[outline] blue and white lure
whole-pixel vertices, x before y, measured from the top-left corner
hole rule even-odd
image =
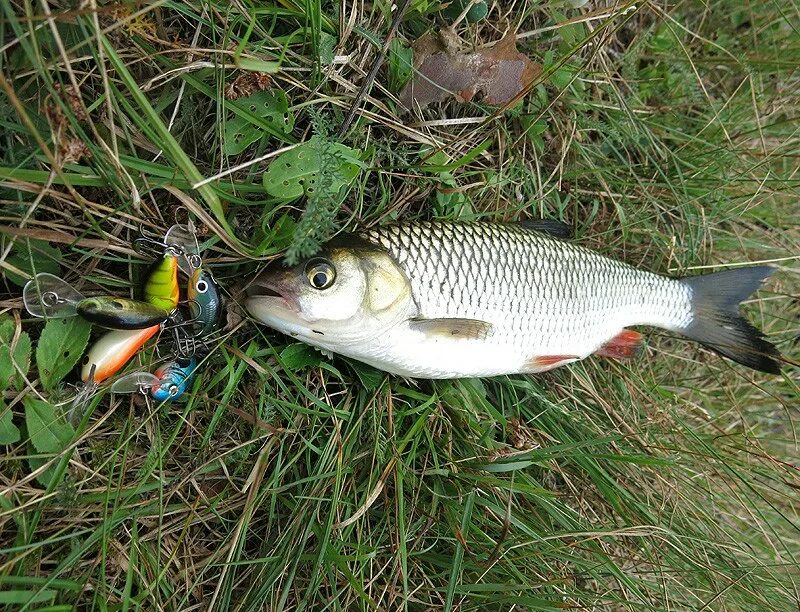
[[[121,377],[112,384],[111,393],[122,394],[137,393],[148,394],[158,402],[173,401],[181,397],[188,387],[192,380],[198,364],[196,358],[192,357],[187,359],[176,359],[165,364],[152,373],[148,372],[133,372]]]

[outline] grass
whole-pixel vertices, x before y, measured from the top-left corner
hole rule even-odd
[[[3,411],[22,432],[0,458],[0,604],[22,610],[342,609],[796,609],[800,601],[798,490],[798,370],[789,366],[779,378],[747,371],[665,333],[651,332],[645,356],[629,364],[593,359],[541,376],[411,383],[338,358],[329,360],[239,316],[233,306],[226,333],[207,358],[185,401],[163,406],[100,392],[74,430],[59,428],[49,453],[31,439],[30,398],[47,399],[55,424],[74,393],[75,373],[47,389],[34,368],[5,391]],[[449,102],[414,117],[397,115],[389,85],[403,79],[403,49],[426,30],[443,24],[432,2],[414,1],[356,123],[338,142],[359,151],[363,166],[342,201],[315,197],[287,202],[266,195],[261,179],[274,151],[319,135],[333,141],[390,25],[389,3],[255,2],[64,4],[0,0],[0,255],[2,308],[17,347],[23,332],[37,344],[43,325],[22,313],[19,282],[34,270],[53,269],[86,291],[134,292],[146,267],[130,246],[140,227],[157,234],[190,213],[201,229],[206,259],[234,302],[259,264],[306,239],[292,232],[304,210],[320,207],[323,231],[397,219],[511,219],[540,216],[568,220],[581,243],[636,265],[671,274],[697,273],[718,266],[770,260],[781,269],[746,310],[788,358],[797,360],[800,223],[798,200],[800,6],[793,2],[635,3],[601,11],[592,3],[577,11],[556,3],[493,3],[487,20],[455,28],[466,46],[494,41],[513,27],[521,50],[546,67],[540,82],[520,105],[500,114],[478,103]],[[231,89],[252,82],[253,69],[271,74],[267,92],[285,91],[290,130],[232,100]],[[238,154],[224,154],[232,137],[257,129],[262,135]]]

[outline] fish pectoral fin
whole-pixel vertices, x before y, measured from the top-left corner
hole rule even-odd
[[[480,320],[460,318],[440,318],[434,319],[414,318],[409,321],[411,328],[432,337],[447,338],[480,339],[485,339],[493,333],[495,327],[490,323]]]
[[[571,226],[561,221],[548,219],[533,219],[520,221],[519,224],[526,228],[535,230],[539,232],[544,233],[557,238],[566,239],[570,239],[574,238],[574,233]]]
[[[641,352],[643,344],[642,335],[634,330],[624,329],[618,334],[599,349],[595,354],[616,359],[630,359],[635,357]]]

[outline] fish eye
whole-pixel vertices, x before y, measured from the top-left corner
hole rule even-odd
[[[309,283],[314,289],[323,290],[329,288],[334,282],[336,278],[336,271],[334,267],[329,261],[322,259],[310,260],[306,267],[306,275]]]
[[[196,287],[195,287],[198,293],[205,293],[208,289],[208,285],[205,280],[201,280],[196,283]]]

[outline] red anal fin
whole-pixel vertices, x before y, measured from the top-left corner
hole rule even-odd
[[[617,335],[599,349],[595,354],[616,359],[629,359],[634,357],[641,351],[642,345],[642,335],[638,332],[631,330],[625,329]]]
[[[554,368],[563,363],[579,359],[579,356],[569,355],[548,355],[544,356],[536,356],[528,360],[526,364],[527,368],[533,371],[541,371]]]

